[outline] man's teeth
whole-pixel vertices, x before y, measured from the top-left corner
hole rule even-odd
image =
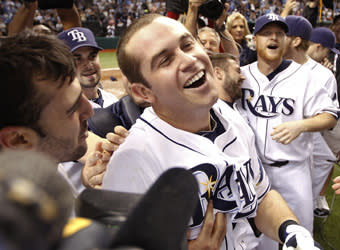
[[[191,85],[195,82],[198,81],[202,76],[203,78],[204,73],[205,72],[201,71],[197,74],[185,84],[185,87],[187,87]]]

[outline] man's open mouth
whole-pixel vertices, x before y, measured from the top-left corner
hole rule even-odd
[[[203,70],[198,73],[185,84],[184,88],[196,88],[202,85],[205,81],[205,70],[204,72]]]

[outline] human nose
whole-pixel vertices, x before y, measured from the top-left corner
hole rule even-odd
[[[183,52],[182,50],[180,59],[181,63],[180,66],[180,70],[183,71],[190,70],[190,68],[192,68],[197,59],[196,58],[196,57],[189,53]]]
[[[93,113],[93,109],[90,103],[84,94],[82,94],[82,97],[80,109],[80,119],[82,120],[86,120],[92,116],[94,112]]]

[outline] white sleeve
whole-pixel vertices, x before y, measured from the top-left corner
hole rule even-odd
[[[333,102],[326,89],[322,87],[319,86],[317,81],[313,80],[312,80],[308,86],[306,90],[305,96],[304,115],[305,118],[311,117],[321,113],[327,112],[333,115],[337,118],[337,112],[339,111],[337,107],[333,104]]]
[[[158,167],[153,167],[154,164],[152,158],[147,156],[146,154],[141,151],[129,148],[129,149],[119,150],[115,152],[110,160],[105,174],[103,180],[102,188],[115,191],[126,192],[141,193],[145,193],[147,190],[157,178],[158,174],[153,170]]]

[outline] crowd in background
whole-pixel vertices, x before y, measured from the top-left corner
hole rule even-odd
[[[108,36],[106,37],[120,36],[121,32],[136,18],[147,13],[155,13],[166,14],[166,0],[75,0],[78,9],[83,27],[91,29],[96,36]],[[286,0],[242,0],[244,1],[231,0],[229,12],[239,12],[244,15],[250,24],[254,23],[257,17],[267,13],[272,12],[279,14],[283,8]],[[7,26],[23,2],[20,0],[5,0],[0,2],[0,34],[7,35]],[[35,23],[45,23],[58,32],[63,31],[63,26],[55,10],[51,9],[44,10],[38,9],[35,16]],[[330,23],[333,17],[340,9],[340,3],[335,2],[333,10],[323,6],[322,11],[318,17],[318,22]],[[305,0],[299,0],[298,5],[293,14],[298,15],[302,15],[305,7],[311,1]]]

